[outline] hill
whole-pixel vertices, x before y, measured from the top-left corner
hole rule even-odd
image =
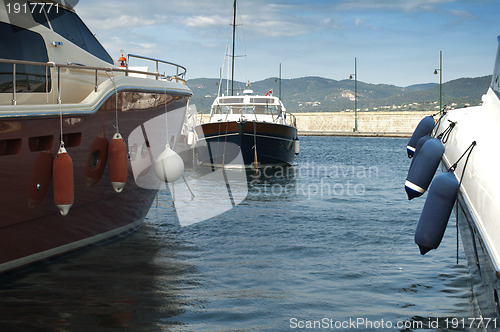
[[[354,80],[336,80],[319,77],[305,77],[293,79],[283,79],[281,83],[282,89],[282,99],[288,111],[293,113],[304,112],[324,112],[354,110]],[[357,91],[358,95],[358,111],[373,110],[431,110],[439,108],[439,84],[432,83],[415,85],[404,87],[382,84],[372,84],[358,81]],[[491,80],[491,76],[484,76],[475,78],[462,78],[444,83],[442,87],[443,95],[443,103],[454,108],[477,105],[481,103],[481,97],[487,90]],[[211,105],[217,94],[219,79],[199,78],[186,81],[194,94],[190,104],[196,104],[198,112],[208,113]],[[272,89],[276,97],[279,93],[279,86],[278,79],[274,77],[252,83],[252,88],[256,94],[263,94]],[[235,91],[242,91],[246,85],[241,82],[235,82]],[[225,90],[227,83],[224,79],[222,85]]]

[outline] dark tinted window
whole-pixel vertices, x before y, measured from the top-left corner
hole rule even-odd
[[[499,44],[497,52],[497,55],[495,63],[494,72],[492,77],[491,86],[493,90],[499,94],[500,94],[500,36],[497,36]]]
[[[47,52],[43,38],[37,33],[11,25],[6,23],[0,22],[0,58],[7,59],[32,61],[41,62],[48,62]],[[16,92],[42,92],[46,91],[46,82],[50,90],[50,71],[46,71],[46,66],[16,65]],[[0,92],[13,92],[13,64],[0,63]]]
[[[113,65],[113,60],[94,36],[91,32],[75,13],[69,11],[61,8],[57,12],[54,10],[46,13],[55,32],[56,32],[73,43],[97,57]]]
[[[49,28],[49,26],[41,3],[34,3],[28,2],[30,10],[34,20],[38,23],[43,25],[48,28]],[[52,9],[52,8],[53,7],[49,8]]]

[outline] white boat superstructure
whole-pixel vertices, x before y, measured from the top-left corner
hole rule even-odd
[[[253,90],[245,89],[242,95],[234,96],[220,96],[215,99],[211,107],[210,118],[203,123],[209,122],[232,121],[252,121],[273,123],[292,126],[296,125],[294,116],[286,111],[285,107],[279,98],[271,95],[262,96],[253,94]]]
[[[483,97],[481,106],[450,110],[444,115],[434,132],[442,133],[451,122],[456,123],[445,144],[445,152],[442,158],[443,165],[447,169],[465,155],[454,172],[460,184],[457,206],[457,216],[472,276],[474,280],[475,292],[483,317],[496,318],[500,316],[499,292],[500,288],[500,175],[498,168],[500,157],[497,151],[500,138],[500,48],[499,48],[491,84],[489,89]]]

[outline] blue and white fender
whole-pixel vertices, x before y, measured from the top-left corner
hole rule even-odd
[[[407,145],[407,149],[408,157],[411,159],[414,155],[417,143],[419,139],[426,135],[430,133],[434,127],[435,123],[433,116],[426,116],[420,121],[412,135]]]
[[[413,163],[417,156],[421,148],[425,142],[431,138],[430,134],[427,134],[419,139],[416,145],[415,151],[413,157],[411,161],[410,168],[413,166]]]
[[[432,138],[429,133],[426,135],[425,135],[419,139],[416,145],[415,150],[413,157],[413,158],[417,158],[416,157],[421,149],[424,143],[428,141],[428,140]]]
[[[459,186],[459,182],[453,172],[448,172],[437,175],[432,183],[417,226],[415,234],[415,242],[418,246],[422,255],[433,249],[437,249],[442,239],[445,232],[450,215],[456,200]]]
[[[445,149],[440,139],[436,138],[430,138],[422,146],[414,160],[408,172],[405,184],[405,189],[409,200],[422,195],[427,190],[438,167]]]

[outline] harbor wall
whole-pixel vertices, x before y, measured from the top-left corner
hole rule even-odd
[[[357,131],[354,133],[355,121],[355,112],[333,112],[295,113],[299,135],[336,135],[359,136],[379,136],[410,137],[415,128],[422,118],[433,113],[429,111],[392,111],[388,112],[380,111],[375,111],[371,112],[357,112]]]

